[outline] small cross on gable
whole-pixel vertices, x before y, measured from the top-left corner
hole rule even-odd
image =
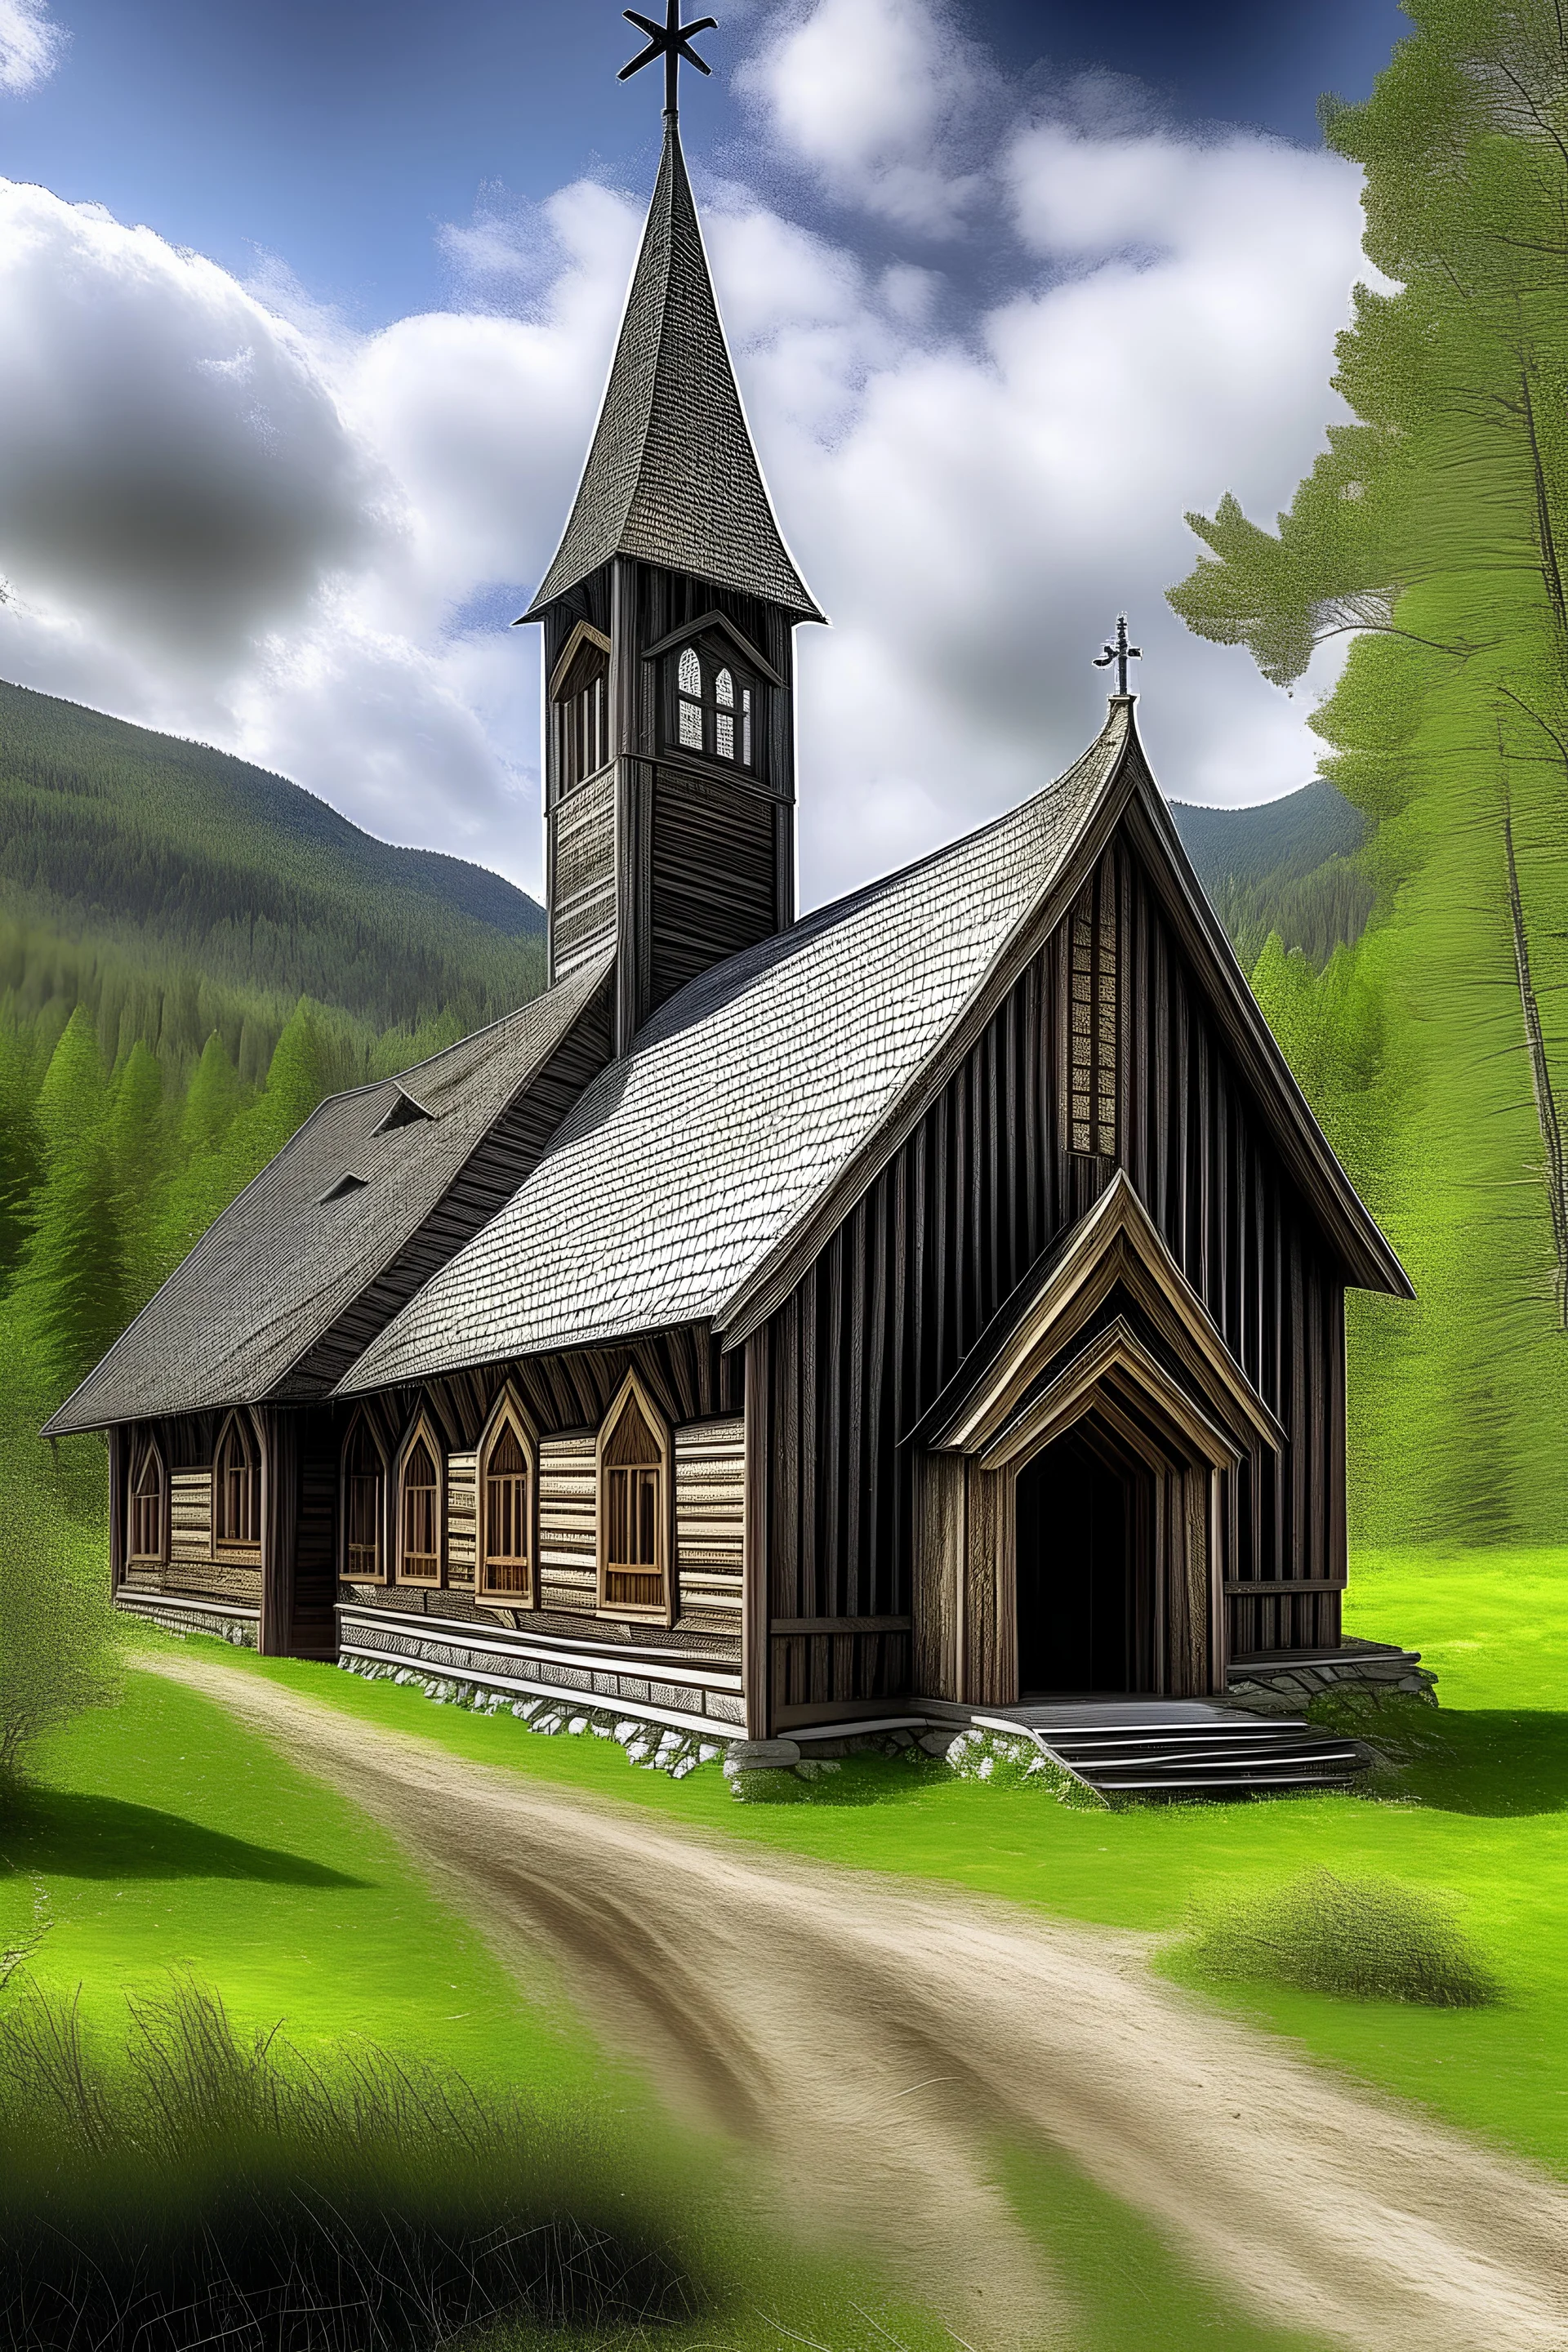
[[[623,10],[624,16],[647,36],[647,47],[619,72],[617,79],[625,80],[660,57],[664,58],[666,76],[665,115],[672,120],[678,115],[679,69],[683,59],[706,77],[712,69],[690,46],[692,37],[704,30],[717,28],[717,20],[709,16],[683,25],[679,21],[680,0],[667,0],[667,19],[664,26],[634,9]]]
[[[1094,666],[1104,667],[1114,662],[1117,667],[1117,695],[1124,698],[1128,694],[1128,663],[1130,659],[1142,658],[1141,649],[1129,645],[1126,615],[1118,616],[1115,641],[1105,645],[1102,656],[1094,658]]]

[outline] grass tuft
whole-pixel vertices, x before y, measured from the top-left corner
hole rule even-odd
[[[17,2001],[0,2022],[0,2339],[16,2352],[86,2344],[108,2352],[184,2352],[216,2344],[275,2352],[416,2352],[502,2318],[546,2328],[637,2326],[693,2319],[706,2301],[661,2210],[609,2178],[599,2153],[517,2100],[477,2095],[457,2077],[411,2070],[372,2049],[337,2058],[331,2074],[310,2064],[277,2033],[239,2033],[215,1993],[177,1979],[161,1997],[132,2000],[129,2047],[108,2053],[84,2028],[77,2001],[36,1993]]]
[[[1459,1926],[1451,1905],[1436,1895],[1384,1877],[1343,1878],[1319,1868],[1271,1890],[1245,1895],[1199,1919],[1190,1935],[1185,1952],[1203,1972],[1215,1979],[1268,1980],[1310,1990],[1447,2008],[1478,2008],[1496,2003],[1502,1987]]]

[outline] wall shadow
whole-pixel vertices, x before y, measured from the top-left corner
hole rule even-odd
[[[0,1862],[17,1871],[65,1874],[91,1880],[209,1878],[343,1889],[361,1888],[369,1883],[299,1855],[230,1836],[174,1813],[108,1797],[39,1790],[26,1792],[15,1811],[0,1826]]]

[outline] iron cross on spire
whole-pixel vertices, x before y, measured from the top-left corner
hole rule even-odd
[[[1129,645],[1126,615],[1118,616],[1115,642],[1105,645],[1102,656],[1094,658],[1094,666],[1103,667],[1114,661],[1117,666],[1118,678],[1117,692],[1121,698],[1128,695],[1128,663],[1130,659],[1142,657],[1141,649]]]
[[[623,81],[662,55],[666,72],[665,116],[672,121],[678,117],[679,69],[683,59],[706,76],[711,68],[689,45],[692,37],[704,30],[717,28],[717,20],[709,16],[683,26],[679,21],[680,0],[667,0],[667,22],[662,26],[635,9],[623,10],[624,16],[647,36],[647,47],[618,73]]]

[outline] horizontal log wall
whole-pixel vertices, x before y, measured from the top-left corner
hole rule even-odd
[[[447,1489],[446,1496],[447,1577],[450,1584],[472,1586],[475,1580],[477,1529],[477,1455],[472,1450],[448,1454],[446,1465]]]
[[[744,1420],[737,1417],[676,1427],[674,1433],[674,1457],[677,1593],[679,1622],[740,1636],[742,1613],[744,1518]]]
[[[596,1604],[596,1489],[595,1432],[588,1430],[544,1437],[539,1444],[539,1541],[540,1605],[542,1609],[592,1616]]]
[[[1064,924],[1032,961],[963,1064],[756,1341],[767,1428],[757,1433],[770,1618],[886,1618],[910,1613],[914,1465],[900,1444],[1039,1254],[1086,1212],[1118,1163],[1069,1152],[1066,1120],[1069,944]],[[1118,916],[1121,973],[1119,1131],[1122,1165],[1237,1358],[1289,1433],[1283,1463],[1247,1464],[1227,1489],[1220,1544],[1227,1583],[1343,1579],[1343,1295],[1340,1272],[1268,1139],[1218,1036],[1205,996],[1131,847],[1119,838],[1106,853]],[[773,1708],[822,1713],[908,1689],[909,1643],[879,1633],[812,1643],[777,1633],[767,1675]],[[1285,1601],[1230,1598],[1234,1650],[1337,1642],[1339,1593],[1328,1589]],[[934,1631],[932,1657],[946,1654],[953,1633]]]

